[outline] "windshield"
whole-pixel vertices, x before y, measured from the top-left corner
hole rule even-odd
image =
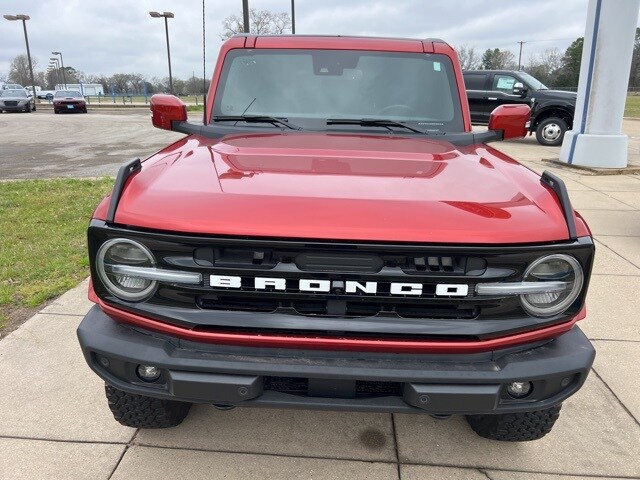
[[[0,96],[9,97],[13,97],[26,98],[27,94],[25,90],[21,89],[19,90],[8,90],[0,91]]]
[[[239,49],[230,51],[225,60],[218,90],[214,101],[213,116],[261,115],[289,119],[299,126],[320,125],[326,127],[327,119],[386,119],[418,126],[425,130],[464,132],[459,97],[451,62],[446,55],[408,53],[335,50],[262,49],[254,50]],[[341,129],[355,129],[363,127],[356,125],[340,125]],[[268,128],[274,125],[260,124]]]
[[[56,98],[67,97],[82,97],[82,95],[77,91],[56,91],[55,96]]]
[[[532,76],[524,72],[519,72],[520,75],[524,81],[528,84],[531,89],[536,90],[547,90],[548,88],[542,83]]]

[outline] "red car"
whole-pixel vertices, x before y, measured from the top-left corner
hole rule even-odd
[[[53,105],[54,113],[58,114],[62,112],[78,112],[87,113],[87,108],[85,98],[79,91],[67,90],[60,90],[55,92],[53,99]]]
[[[506,441],[534,440],[548,434],[559,415],[561,403],[584,384],[596,352],[576,323],[586,317],[585,301],[594,255],[594,243],[583,219],[574,212],[562,180],[550,173],[539,175],[486,144],[525,135],[530,112],[527,105],[500,106],[491,115],[487,132],[473,132],[461,69],[454,49],[441,40],[239,35],[223,43],[210,88],[203,124],[189,122],[185,105],[175,96],[156,95],[151,99],[152,123],[159,128],[185,133],[185,137],[141,162],[137,159],[121,166],[112,194],[95,209],[88,233],[91,282],[89,297],[95,304],[77,330],[87,363],[105,381],[109,406],[118,422],[132,427],[155,428],[179,425],[193,403],[209,403],[225,410],[236,406],[327,409],[428,414],[440,419],[463,414],[479,436]]]

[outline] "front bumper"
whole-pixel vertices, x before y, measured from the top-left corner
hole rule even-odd
[[[212,345],[183,340],[118,323],[94,306],[81,323],[77,332],[82,349],[89,366],[108,383],[126,392],[187,402],[260,407],[276,407],[435,414],[439,415],[501,413],[542,409],[559,403],[577,391],[585,381],[595,356],[595,349],[577,326],[554,340],[527,346],[476,354],[432,355],[293,350]],[[512,381],[530,381],[533,385],[532,393],[525,399],[510,398],[505,386]],[[147,383],[137,377],[136,370],[139,364],[158,366],[163,373],[156,383]]]
[[[6,111],[23,111],[27,108],[27,104],[24,104],[20,105],[12,106],[0,105],[0,109]],[[32,107],[31,105],[28,106]]]

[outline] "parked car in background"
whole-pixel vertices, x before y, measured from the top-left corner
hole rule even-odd
[[[36,95],[38,99],[53,100],[55,94],[55,90],[40,90],[42,91],[38,91]]]
[[[0,87],[1,90],[14,90],[23,89],[25,88],[21,85],[17,84],[13,84],[3,83]]]
[[[573,92],[551,90],[531,75],[521,71],[499,70],[470,70],[463,73],[472,120],[473,124],[487,124],[491,113],[496,107],[506,104],[515,104],[528,103],[531,108],[531,121],[529,127],[529,134],[535,133],[538,141],[541,145],[556,146],[561,144],[566,131],[572,127],[577,94]]]
[[[86,102],[83,95],[79,91],[67,90],[60,90],[55,92],[53,99],[54,114],[57,114],[61,112],[78,112],[87,113]]]
[[[36,110],[35,101],[33,97],[28,95],[27,91],[23,88],[18,89],[12,89],[0,90],[0,112],[7,111],[17,111],[30,112]]]
[[[36,90],[35,95],[37,99],[41,99],[52,100],[55,93],[55,90],[43,90],[40,86],[36,86],[35,89]],[[33,90],[33,86],[27,86],[25,88],[29,94],[32,94]]]

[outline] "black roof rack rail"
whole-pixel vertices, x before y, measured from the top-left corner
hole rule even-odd
[[[112,193],[106,218],[106,223],[114,223],[115,213],[126,182],[130,177],[141,169],[141,162],[138,157],[127,162],[120,167],[118,171]]]
[[[552,173],[545,170],[541,176],[541,183],[545,184],[551,188],[557,196],[559,200],[567,226],[570,240],[577,240],[577,232],[575,222],[574,213],[565,183],[559,177]]]

